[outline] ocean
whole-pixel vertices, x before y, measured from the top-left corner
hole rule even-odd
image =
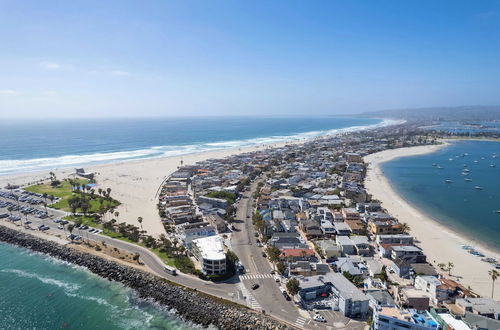
[[[181,155],[205,151],[253,146],[307,138],[385,125],[392,122],[374,119],[334,118],[265,118],[236,117],[230,118],[123,119],[85,120],[0,121],[0,175],[139,159]],[[189,329],[195,327],[184,322],[171,313],[136,297],[132,291],[119,284],[104,280],[81,268],[15,247],[0,242],[0,329],[54,329],[58,328],[79,329]]]
[[[6,244],[0,242],[0,329],[103,329],[107,330],[120,329],[194,329],[199,328],[183,321],[173,313],[154,304],[138,298],[133,291],[118,283],[105,280],[82,268],[21,248]]]
[[[383,121],[379,119],[372,119],[324,117],[304,118],[285,118],[271,117],[267,118],[247,117],[208,117],[204,118],[117,119],[44,120],[1,120],[0,125],[0,139],[1,143],[0,162],[0,175],[113,162],[120,161],[181,155],[205,151],[244,147],[310,138],[323,135],[389,124],[392,121]]]
[[[500,208],[500,142],[467,140],[454,142],[436,152],[428,154],[398,158],[382,164],[381,169],[397,192],[401,194],[405,199],[445,226],[462,234],[471,239],[472,244],[480,243],[500,252],[500,213],[496,213]],[[464,175],[464,170],[468,170],[470,174]],[[452,180],[451,184],[445,181]]]

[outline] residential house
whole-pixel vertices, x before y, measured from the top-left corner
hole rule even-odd
[[[414,240],[412,236],[405,234],[397,234],[393,235],[377,235],[376,238],[376,243],[379,244],[399,244],[412,245]]]
[[[497,301],[491,298],[471,298],[468,297],[456,299],[455,304],[464,313],[469,312],[474,314],[483,316],[497,320],[500,320],[500,301]]]
[[[336,235],[336,243],[341,247],[343,256],[344,255],[352,255],[356,254],[356,251],[355,246],[351,239],[347,236]]]
[[[330,272],[325,275],[321,275],[301,278],[298,278],[300,285],[300,289],[298,294],[303,305],[307,305],[307,302],[321,297],[323,293],[336,297],[339,309],[342,314],[347,317],[356,317],[363,318],[367,316],[369,307],[369,298],[363,293],[340,273],[334,273]]]
[[[333,225],[338,236],[339,235],[350,235],[351,233],[352,232],[350,227],[344,222],[334,222]]]
[[[391,257],[393,260],[400,259],[405,261],[409,263],[426,263],[426,257],[420,248],[413,246],[393,246],[392,248]]]
[[[430,294],[431,300],[433,304],[437,304],[445,301],[449,301],[453,302],[457,298],[463,297],[468,290],[463,287],[463,286],[452,280],[447,279],[443,278],[439,278],[432,276],[416,276],[414,287]]]
[[[353,236],[351,237],[350,238],[352,242],[353,242],[355,246],[356,252],[358,255],[367,256],[371,255],[371,245],[369,244],[368,237],[364,236]]]
[[[331,240],[320,240],[315,242],[319,249],[323,255],[327,260],[336,260],[340,257],[342,252],[340,247],[335,241],[330,239]]]

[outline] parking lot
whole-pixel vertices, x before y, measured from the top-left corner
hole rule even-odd
[[[62,226],[70,223],[66,220],[61,219],[68,214],[63,211],[55,210],[45,207],[44,202],[46,202],[42,195],[24,191],[20,189],[12,191],[0,190],[0,220],[8,221],[32,230],[46,231],[51,234],[63,237],[67,237],[74,240],[78,240],[82,238],[86,238],[88,233],[97,234],[99,230],[87,226],[75,227],[74,233],[69,237],[70,233]]]

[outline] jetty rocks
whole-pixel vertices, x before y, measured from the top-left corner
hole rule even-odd
[[[75,250],[51,241],[38,238],[32,235],[8,228],[0,225],[0,241],[26,248],[38,252],[43,253],[61,260],[81,266],[102,277],[110,280],[119,282],[128,287],[134,289],[141,298],[150,299],[175,311],[184,319],[205,327],[212,326],[222,329],[289,329],[292,328],[266,315],[255,312],[247,308],[222,299],[201,293],[189,288],[177,285],[152,274],[93,255]]]

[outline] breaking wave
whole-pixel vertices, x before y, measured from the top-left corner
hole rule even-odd
[[[65,168],[76,166],[91,165],[132,160],[178,156],[209,151],[229,149],[233,149],[263,145],[270,145],[285,142],[290,142],[311,139],[323,136],[333,135],[393,125],[401,123],[401,121],[387,119],[376,124],[364,126],[353,126],[345,128],[328,130],[322,130],[306,132],[293,135],[284,135],[238,140],[182,145],[173,145],[155,146],[148,148],[129,151],[123,151],[100,153],[77,155],[79,154],[55,157],[15,160],[0,160],[0,175],[4,175],[25,172],[29,172],[52,169]]]

